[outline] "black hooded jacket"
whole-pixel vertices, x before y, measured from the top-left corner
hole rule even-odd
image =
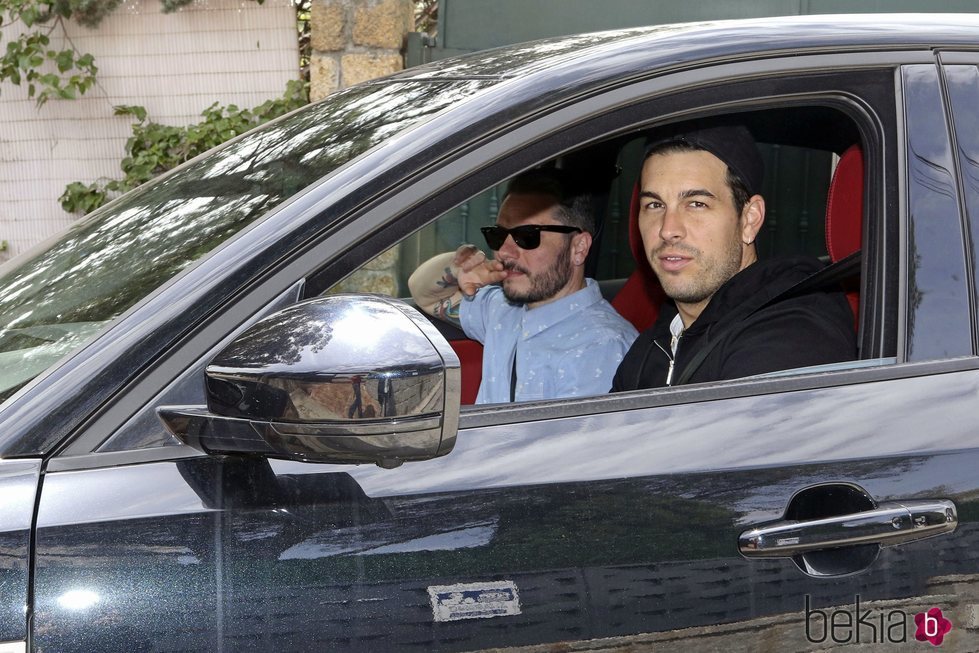
[[[739,378],[768,372],[856,359],[857,352],[853,315],[843,292],[817,290],[795,296],[791,295],[769,304],[765,303],[824,267],[816,258],[801,257],[764,260],[750,265],[730,279],[715,293],[701,314],[679,339],[671,382],[667,383],[671,359],[671,340],[670,323],[678,311],[671,301],[664,304],[654,325],[639,336],[625,356],[613,379],[613,392],[653,387]],[[700,349],[717,340],[699,366],[684,380],[684,370]],[[750,313],[750,307],[764,306]]]

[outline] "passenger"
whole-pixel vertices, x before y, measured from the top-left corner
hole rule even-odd
[[[439,255],[422,264],[407,282],[416,305],[431,315],[460,324],[467,336],[484,344],[482,380],[475,403],[495,403],[593,395],[607,392],[616,368],[638,332],[603,299],[596,281],[585,278],[583,266],[592,243],[594,223],[590,208],[590,195],[573,193],[565,177],[554,169],[529,171],[512,179],[500,208],[496,226],[481,228],[494,258],[489,260],[475,245],[464,245],[454,252]]]
[[[765,202],[759,192],[764,172],[762,160],[750,131],[740,125],[690,129],[653,143],[647,150],[641,173],[639,225],[645,253],[667,296],[673,300],[664,305],[655,324],[638,337],[616,372],[612,390],[617,391],[737,378],[773,371],[851,360],[857,356],[852,314],[843,292],[820,290],[780,295],[823,267],[818,260],[809,256],[758,261],[754,242],[765,219]]]

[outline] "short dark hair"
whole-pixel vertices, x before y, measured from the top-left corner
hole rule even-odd
[[[593,198],[591,194],[577,190],[569,175],[557,168],[536,168],[524,172],[514,177],[509,183],[503,199],[512,194],[544,194],[552,197],[557,201],[558,209],[555,219],[566,225],[578,228],[593,235],[595,231],[595,221],[593,213]]]
[[[739,216],[752,195],[743,179],[737,174],[725,163],[727,172],[726,182],[732,193],[734,206]],[[646,149],[644,160],[655,154],[666,154],[690,151],[707,151],[696,144],[685,140],[671,140],[658,143]]]

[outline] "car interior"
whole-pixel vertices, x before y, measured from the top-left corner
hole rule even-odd
[[[744,123],[754,135],[765,162],[765,178],[762,193],[766,201],[766,220],[757,242],[760,257],[812,254],[828,264],[848,261],[847,269],[838,274],[854,313],[854,327],[860,332],[860,255],[864,226],[864,159],[860,133],[854,120],[838,108],[826,106],[790,106],[742,112],[709,119]],[[645,146],[663,128],[677,126],[673,123],[618,136],[580,148],[538,165],[561,167],[593,195],[597,228],[585,274],[597,280],[612,306],[641,332],[653,324],[665,297],[646,259],[638,230],[638,175]],[[437,254],[455,249],[464,242],[486,248],[478,228],[493,224],[506,189],[506,179],[447,212],[333,288],[332,292],[378,292],[363,280],[379,259],[397,259],[397,278],[381,291],[408,300],[407,278],[420,263]],[[458,326],[431,318],[458,354],[462,365],[463,404],[474,403],[481,377],[482,345],[467,338]]]

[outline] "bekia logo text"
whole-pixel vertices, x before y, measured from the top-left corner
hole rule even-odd
[[[940,608],[934,607],[911,616],[899,609],[883,610],[870,608],[861,610],[860,595],[856,595],[853,608],[816,609],[812,607],[810,595],[805,595],[806,639],[811,643],[821,643],[829,640],[836,644],[859,643],[899,643],[908,641],[909,625],[914,625],[913,636],[916,640],[929,643],[934,646],[940,646],[944,638],[952,629],[952,624],[943,614]]]

